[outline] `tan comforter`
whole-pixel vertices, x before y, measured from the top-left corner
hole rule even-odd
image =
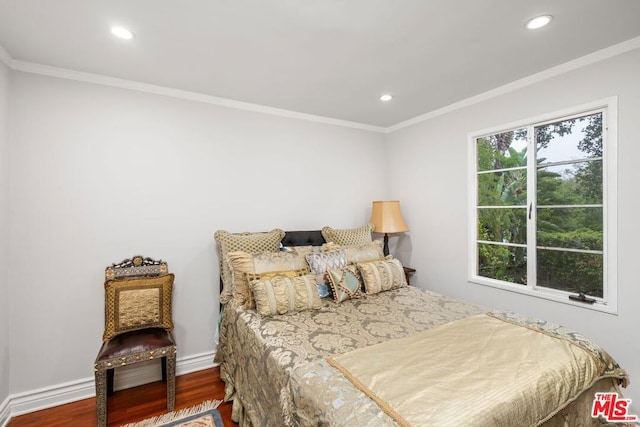
[[[363,348],[328,358],[329,363],[340,371],[362,391],[377,402],[379,406],[401,426],[450,426],[468,425],[487,427],[499,425],[540,425],[598,380],[605,377],[624,378],[624,373],[604,354],[578,341],[530,326],[525,326],[491,314],[483,314],[460,320],[406,337]]]

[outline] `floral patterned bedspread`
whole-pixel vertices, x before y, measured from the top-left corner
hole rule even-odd
[[[234,399],[233,418],[242,425],[268,426],[329,424],[336,416],[347,425],[395,425],[393,421],[372,401],[345,379],[339,385],[315,397],[322,400],[333,409],[331,415],[318,412],[317,405],[297,390],[311,380],[316,381],[323,375],[341,376],[323,360],[328,355],[339,354],[392,339],[402,337],[486,311],[483,307],[474,305],[449,297],[412,287],[404,287],[364,298],[347,301],[337,304],[330,300],[324,300],[322,309],[274,317],[261,317],[255,311],[237,307],[232,301],[226,305],[220,328],[220,341],[216,355],[216,362],[220,363],[221,375],[226,384],[225,400]]]
[[[371,296],[337,304],[330,300],[324,300],[322,309],[274,317],[261,317],[254,311],[238,307],[232,302],[226,304],[220,328],[220,339],[215,361],[220,364],[220,372],[226,387],[225,400],[233,400],[233,419],[243,426],[315,426],[319,425],[396,426],[395,422],[372,400],[359,390],[325,360],[326,356],[340,354],[425,330],[485,312],[486,308],[413,287],[405,287]],[[597,353],[600,349],[585,338],[562,328],[509,313],[492,312],[493,316],[572,341]],[[584,415],[593,399],[593,392],[582,397],[563,409],[544,426],[579,425],[600,425],[599,420]],[[608,379],[594,384],[594,390],[619,391],[616,382]],[[606,370],[614,371],[626,381],[626,374],[613,362],[603,356]]]

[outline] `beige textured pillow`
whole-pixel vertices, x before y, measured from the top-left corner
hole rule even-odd
[[[276,276],[269,280],[251,281],[251,288],[256,304],[256,311],[263,316],[272,316],[322,308],[322,304],[316,288],[316,281],[314,276],[310,274],[298,277],[292,277]]]
[[[227,258],[231,271],[233,287],[233,297],[237,303],[247,308],[255,308],[247,275],[274,272],[298,271],[309,268],[304,255],[296,252],[266,252],[255,254],[240,251],[228,252]]]
[[[317,247],[309,245],[304,245],[306,246],[286,246],[282,248],[283,251],[290,252],[296,252],[300,254],[304,255],[311,252],[316,252],[321,251],[321,247]]]
[[[322,245],[323,250],[328,251],[340,249],[344,249],[346,251],[347,261],[350,264],[354,264],[362,262],[366,262],[376,260],[380,260],[384,258],[383,247],[383,241],[377,240],[370,243],[354,246],[342,246],[333,242],[329,242]]]
[[[395,259],[384,260],[356,264],[360,272],[365,286],[366,294],[373,294],[401,287],[407,285],[406,278],[403,267],[399,260]]]
[[[326,226],[322,228],[321,232],[326,242],[332,242],[342,246],[356,246],[372,242],[372,233],[374,229],[374,225],[370,223],[360,227],[351,229],[336,229]]]
[[[308,267],[298,270],[277,271],[261,273],[244,273],[245,277],[248,283],[258,280],[269,280],[277,276],[292,277],[304,276],[310,273],[310,269]]]
[[[249,253],[274,252],[279,251],[280,243],[285,234],[283,230],[279,229],[275,229],[269,232],[258,232],[232,233],[222,230],[215,231],[214,237],[217,242],[220,272],[223,283],[223,289],[220,298],[220,302],[224,304],[231,300],[233,293],[233,281],[231,275],[231,270],[227,261],[227,253],[234,251],[243,251]]]
[[[106,341],[120,334],[135,330],[158,327],[170,330],[173,329],[172,314],[172,290],[174,278],[174,274],[167,274],[159,277],[136,278],[121,280],[106,280],[105,285],[105,329],[102,340]]]

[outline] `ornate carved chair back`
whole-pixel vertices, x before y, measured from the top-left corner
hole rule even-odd
[[[126,259],[117,264],[113,264],[105,268],[105,280],[114,280],[131,277],[147,277],[158,276],[168,274],[168,268],[167,263],[161,260],[153,260],[152,258],[144,257],[137,255],[130,259]]]

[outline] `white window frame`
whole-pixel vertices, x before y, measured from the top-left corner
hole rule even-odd
[[[468,236],[468,282],[475,284],[479,284],[544,299],[617,315],[617,138],[617,108],[618,100],[616,96],[565,109],[547,114],[468,133],[468,191],[469,197]],[[532,283],[526,285],[516,284],[480,276],[478,274],[478,241],[477,176],[477,147],[476,140],[481,137],[522,128],[529,128],[589,113],[597,110],[603,111],[603,276],[603,298],[597,298],[593,305],[568,299],[569,292],[536,286]],[[535,251],[527,250],[529,258],[532,254],[534,262],[528,262],[528,277],[535,277]],[[531,218],[527,226],[535,231],[536,223],[536,210],[534,205]],[[528,174],[527,189],[535,188],[535,174]],[[532,153],[535,148],[532,134],[529,134],[528,153]],[[528,170],[535,165],[535,156],[528,156]]]

